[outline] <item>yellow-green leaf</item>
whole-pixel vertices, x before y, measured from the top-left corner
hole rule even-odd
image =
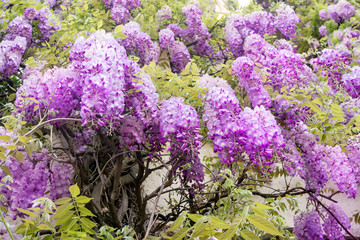
[[[80,194],[80,190],[78,186],[76,185],[78,184],[73,184],[75,185],[70,186],[69,190],[71,194],[72,197],[76,197]]]
[[[255,206],[256,205],[261,208],[266,209],[274,209],[274,207],[267,205],[257,202],[255,202]]]
[[[14,150],[18,147],[17,146],[12,144],[13,145],[6,145],[6,148],[9,150]]]
[[[44,224],[40,224],[40,225],[36,227],[40,230],[51,230],[53,229],[48,226]]]
[[[196,222],[200,220],[203,216],[204,215],[196,214],[189,214],[187,215],[189,219],[190,219],[194,222]]]
[[[175,235],[171,237],[171,240],[180,240],[184,239],[184,238],[187,234],[189,232],[190,228],[186,227],[185,227],[181,229],[174,234]]]
[[[80,196],[75,198],[76,202],[81,203],[87,203],[91,201],[93,199],[85,196]]]
[[[10,102],[14,100],[16,97],[16,93],[13,93],[9,95],[8,101],[10,101]]]
[[[10,136],[4,135],[0,135],[0,140],[10,142],[8,141],[12,141],[11,140]]]
[[[91,211],[86,208],[82,207],[80,208],[79,209],[80,215],[83,216],[93,216],[91,217],[95,216]]]
[[[36,216],[36,214],[30,211],[24,209],[18,208],[17,209],[18,211],[23,213],[33,218],[37,217]]]
[[[97,24],[97,28],[99,29],[103,26],[103,22],[101,19]]]
[[[240,232],[240,233],[242,237],[246,240],[260,240],[260,239],[256,234],[251,231],[247,229],[245,229]]]
[[[86,227],[90,229],[94,228],[97,224],[94,222],[86,218],[81,218],[80,220]]]
[[[271,217],[266,213],[264,209],[259,207],[253,206],[252,207],[253,212],[257,214],[266,218],[267,218]]]
[[[57,205],[62,205],[67,203],[70,202],[71,198],[67,197],[62,198],[58,199],[55,203]]]
[[[180,215],[170,227],[168,230],[169,231],[174,231],[180,228],[181,226],[184,222],[186,218],[186,214],[184,213]]]
[[[274,235],[281,235],[281,234],[277,229],[271,222],[260,216],[256,215],[249,215],[247,218],[248,221],[256,227],[261,230],[267,233]]]
[[[56,211],[52,218],[53,219],[60,218],[65,215],[69,215],[74,213],[74,211],[69,211],[74,207],[72,203],[66,203],[66,204],[59,206]]]
[[[12,176],[10,169],[6,166],[4,165],[2,165],[1,168],[6,175]]]
[[[231,225],[227,223],[226,222],[221,220],[214,216],[210,216],[209,218],[211,221],[211,222],[215,227],[223,229],[227,229],[230,228]]]
[[[24,163],[24,157],[22,153],[18,151],[19,152],[16,152],[15,156],[17,160],[18,160],[22,163]]]
[[[23,136],[18,136],[19,141],[23,143],[27,143],[28,141],[27,137]]]

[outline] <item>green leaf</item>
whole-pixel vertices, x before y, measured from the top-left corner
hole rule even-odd
[[[57,205],[62,205],[67,203],[71,201],[71,198],[67,197],[62,198],[58,199],[55,203]]]
[[[53,235],[49,235],[45,236],[42,240],[52,240],[53,239]]]
[[[81,203],[87,203],[91,201],[93,199],[85,196],[78,196],[80,197],[76,197],[75,200],[76,202]]]
[[[181,229],[174,234],[175,235],[171,237],[171,240],[181,240],[186,236],[190,229],[191,228],[185,227]]]
[[[169,231],[174,231],[180,228],[184,222],[186,218],[186,213],[182,213],[175,221],[170,227],[168,230]]]
[[[190,219],[194,222],[196,222],[200,220],[203,216],[204,215],[196,214],[189,214],[187,215],[189,219]]]
[[[247,218],[248,221],[256,227],[261,230],[267,233],[274,235],[281,235],[281,234],[277,229],[271,222],[260,216],[256,215],[249,215]]]
[[[123,25],[119,25],[115,27],[115,34],[121,33],[123,28]]]
[[[13,145],[6,145],[6,148],[9,150],[13,150],[17,149],[17,146],[12,144]]]
[[[27,137],[23,136],[18,136],[19,141],[23,143],[27,143],[28,141]]]
[[[168,236],[163,232],[160,233],[160,234],[162,238],[166,239],[170,239],[172,238]]]
[[[267,205],[257,202],[255,202],[255,206],[256,205],[261,208],[266,209],[274,209],[274,207]]]
[[[246,240],[260,240],[260,239],[256,234],[251,231],[247,229],[245,229],[240,232],[240,233],[242,237]]]
[[[18,151],[19,152],[16,152],[15,156],[17,160],[19,160],[23,165],[24,163],[24,157],[22,153]]]
[[[18,211],[23,213],[31,217],[32,218],[36,218],[36,214],[30,211],[24,209],[18,208],[17,209]]]
[[[12,176],[11,171],[7,166],[3,165],[2,164],[1,168],[6,175],[11,176]]]
[[[44,224],[40,224],[40,225],[36,227],[40,230],[51,230],[53,229],[48,226]]]
[[[86,227],[90,229],[94,228],[97,224],[94,222],[86,218],[81,218],[80,220]]]
[[[91,211],[86,208],[82,207],[80,208],[79,209],[80,215],[83,216],[95,216]]]
[[[103,26],[103,22],[101,19],[97,24],[97,28],[99,29]]]
[[[8,141],[12,141],[11,140],[10,136],[4,135],[0,135],[0,140],[10,142]]]
[[[211,220],[211,224],[218,228],[225,229],[227,229],[231,227],[231,225],[227,223],[226,222],[221,220],[214,216],[210,216],[209,219]]]
[[[75,185],[70,186],[69,190],[71,194],[72,197],[76,197],[80,194],[80,190],[78,186],[76,185],[78,184],[73,184]]]
[[[16,93],[13,93],[9,95],[8,101],[10,101],[10,102],[14,100],[16,97]]]
[[[69,211],[68,214],[65,215],[59,218],[56,223],[55,226],[57,226],[61,225],[65,223],[71,219],[72,219],[76,216],[74,216],[75,211]]]
[[[264,209],[259,207],[253,206],[252,207],[253,212],[257,214],[266,218],[267,218],[271,217],[266,213]]]
[[[74,207],[72,203],[66,203],[66,204],[59,206],[56,211],[52,218],[53,219],[60,218],[65,215],[68,214],[72,213],[73,215],[74,211],[69,211]]]
[[[221,235],[220,235],[218,239],[227,240],[231,240],[236,233],[238,231],[241,220],[240,219],[236,219],[238,220],[235,220],[233,224],[231,225],[229,229],[228,229]]]

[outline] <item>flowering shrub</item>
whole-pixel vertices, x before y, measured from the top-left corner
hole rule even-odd
[[[245,239],[256,239],[266,233],[288,239],[343,239],[347,236],[353,237],[349,218],[339,205],[324,200],[335,202],[334,195],[341,194],[356,199],[360,178],[359,156],[360,106],[359,30],[356,23],[360,20],[358,6],[344,0],[329,2],[324,0],[294,4],[291,0],[280,3],[270,2],[259,4],[253,3],[239,11],[223,14],[214,11],[214,1],[126,0],[64,0],[60,1],[3,1],[0,5],[0,68],[2,119],[0,133],[1,216],[6,232],[4,236],[14,237],[3,216],[24,219],[15,233],[36,239],[50,238],[55,239],[76,237],[110,239],[136,235],[140,240],[149,237],[179,239],[187,238],[216,239],[230,239],[236,235]],[[263,191],[272,180],[279,177],[284,180],[285,189],[278,188],[271,193]],[[294,231],[290,230],[282,214],[285,209],[295,210]],[[307,209],[300,209],[295,199],[299,195],[307,198]],[[211,146],[214,156],[202,156],[202,146]],[[167,199],[168,212],[158,208],[160,199]],[[303,180],[295,186],[290,185],[290,176]],[[263,197],[263,203],[248,199],[254,195]],[[149,179],[155,176],[161,180],[148,186]],[[36,207],[40,200],[49,204]],[[54,211],[52,200],[60,207]],[[48,219],[57,219],[56,226]],[[123,232],[131,227],[135,231]],[[103,226],[99,231],[96,223]]]

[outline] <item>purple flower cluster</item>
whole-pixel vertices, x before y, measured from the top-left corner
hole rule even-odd
[[[167,26],[167,29],[169,29],[174,33],[174,37],[177,37],[180,33],[182,29],[181,28],[178,24],[174,23],[170,24]]]
[[[81,153],[86,151],[88,148],[88,144],[92,142],[94,138],[95,132],[93,129],[89,128],[76,134],[76,135],[73,142],[74,144],[74,148],[77,153]]]
[[[360,99],[358,98],[350,98],[350,99],[340,104],[340,108],[341,107],[344,114],[345,115],[346,123],[352,118],[356,115],[359,115],[360,113]]]
[[[42,73],[39,71],[35,71],[26,78],[24,75],[23,84],[18,91],[19,94],[15,102],[16,106],[24,106],[18,110],[23,112],[25,118],[29,120],[34,117],[36,119],[39,114],[38,111],[42,111],[48,109],[50,113],[49,118],[60,117],[67,117],[76,106],[78,105],[80,98],[78,90],[79,89],[78,82],[79,75],[75,72],[68,69],[58,68],[48,69]],[[33,110],[36,105],[39,106],[39,110],[35,111]],[[38,103],[32,99],[39,101]]]
[[[279,127],[274,117],[271,112],[265,109],[264,106],[256,107],[253,110],[249,108],[245,108],[240,114],[240,121],[242,124],[245,131],[243,147],[246,152],[249,156],[252,161],[257,165],[271,165],[274,163],[272,162],[261,161],[263,160],[261,158],[267,159],[271,159],[274,152],[275,152],[284,146],[283,136]]]
[[[125,24],[130,17],[131,19],[130,11],[140,6],[141,4],[140,0],[103,0],[104,3],[106,7],[111,9],[112,17],[114,21],[118,24]]]
[[[342,73],[345,69],[349,68],[350,62],[347,56],[343,54],[338,50],[326,48],[322,51],[322,55],[319,58],[311,59],[310,62],[313,66],[315,72],[319,72],[321,69],[321,76],[323,77],[328,76],[328,84],[335,90],[337,90],[341,81],[341,77]]]
[[[327,217],[324,221],[323,228],[328,240],[345,240],[345,238],[342,232],[343,230],[342,228],[332,215],[330,213],[326,212],[327,213]],[[347,230],[351,228],[350,220],[344,212],[341,207],[333,203],[333,204],[329,205],[328,208],[331,212]]]
[[[48,109],[50,113],[49,117],[66,117],[70,115],[75,108],[80,108],[80,114],[84,124],[94,121],[101,126],[105,126],[110,124],[114,121],[121,119],[124,108],[124,95],[123,91],[125,82],[126,68],[129,62],[124,49],[110,34],[100,31],[92,34],[88,39],[78,38],[70,52],[70,58],[71,64],[67,69],[57,68],[47,70],[42,74],[39,69],[27,77],[23,79],[23,84],[20,88],[15,103],[17,106],[22,105],[23,107],[18,109],[23,112],[28,120],[32,117],[38,115],[37,111],[33,111],[34,105],[39,104],[39,111]],[[34,99],[40,102],[38,103],[34,102]]]
[[[231,162],[238,160],[239,156],[242,151],[242,147],[238,142],[244,133],[244,131],[241,126],[240,120],[238,116],[241,111],[239,102],[230,86],[226,87],[221,87],[222,84],[210,88],[206,95],[203,119],[209,131],[207,136],[213,141],[214,147],[214,152],[218,153],[221,163],[230,165]],[[213,85],[216,85],[215,81]]]
[[[137,64],[132,63],[133,71],[138,71],[130,75],[130,77],[126,78],[126,84],[125,88],[126,92],[125,101],[125,107],[128,113],[132,113],[146,128],[153,124],[155,120],[158,116],[158,110],[157,105],[159,97],[157,93],[154,85],[149,75],[145,73],[139,71]]]
[[[160,47],[163,49],[167,49],[173,46],[175,42],[174,33],[174,32],[167,28],[168,29],[164,29],[159,32],[159,37]]]
[[[277,118],[281,121],[282,121],[288,126],[294,126],[300,121],[306,123],[313,113],[309,112],[310,108],[305,106],[301,107],[294,103],[289,102],[283,98],[279,97],[275,98],[273,102],[272,106],[276,113]],[[299,104],[301,103],[300,101]]]
[[[171,19],[172,15],[172,13],[171,9],[168,5],[164,5],[156,14],[156,18],[160,20],[160,21],[166,19]]]
[[[11,188],[9,189],[4,187],[0,190],[6,199],[5,204],[8,208],[10,210],[9,215],[15,219],[19,213],[16,208],[21,208],[26,209],[32,206],[32,201],[43,196],[47,190],[50,190],[50,197],[54,200],[64,196],[64,194],[68,192],[68,189],[73,178],[73,168],[70,164],[65,164],[56,163],[51,155],[44,148],[43,151],[39,153],[34,153],[31,157],[24,152],[20,152],[24,157],[24,163],[22,163],[13,157],[9,157],[5,163],[12,173],[13,181],[5,183]],[[13,142],[15,138],[15,133],[7,131],[3,128],[0,128],[1,135],[6,135],[11,137]],[[0,145],[6,148],[8,142],[0,141]],[[4,172],[0,171],[0,179],[5,176]],[[59,166],[61,164],[60,168],[55,166]]]
[[[201,187],[201,183],[204,179],[204,174],[202,165],[199,158],[199,150],[201,146],[201,135],[199,134],[200,126],[199,116],[198,115],[194,108],[189,105],[185,105],[183,98],[173,97],[168,100],[164,100],[162,103],[159,115],[159,120],[161,139],[161,143],[164,144],[168,142],[170,143],[169,151],[174,164],[178,164],[178,167],[174,170],[179,169],[183,173],[181,178],[183,183],[188,182],[192,183],[193,186],[197,187]]]
[[[240,57],[243,53],[243,49],[244,39],[249,36],[254,34],[258,34],[262,35],[267,34],[275,34],[277,29],[286,37],[290,38],[294,37],[296,29],[296,24],[300,22],[300,20],[290,6],[283,4],[282,3],[276,11],[276,15],[263,11],[259,11],[253,12],[244,16],[236,15],[230,16],[227,20],[225,28],[225,32],[227,41],[229,45],[231,51],[235,57]]]
[[[27,46],[36,46],[38,43],[49,40],[53,31],[59,28],[58,22],[48,8],[45,7],[39,10],[32,8],[26,8],[24,15],[16,17],[9,23],[8,30],[1,43],[0,44],[0,81],[4,80],[6,79],[17,71],[20,65],[24,53]],[[34,30],[40,29],[41,39],[35,39],[33,34]],[[37,25],[34,29],[32,24],[34,20],[38,20]]]
[[[299,18],[291,7],[285,4],[281,4],[277,10],[276,11],[275,24],[276,26],[279,30],[285,37],[290,38],[294,37],[296,32],[296,24],[300,22],[300,18]]]
[[[297,85],[300,86],[305,86],[310,82],[317,81],[317,77],[307,65],[306,67],[306,60],[300,55],[295,53],[289,44],[282,44],[285,49],[278,49],[266,42],[264,38],[257,34],[252,34],[246,38],[243,46],[244,56],[252,60],[258,62],[262,69],[267,72],[267,79],[266,83],[272,86],[274,90],[279,90],[284,86],[291,88]]]
[[[301,213],[300,215],[296,215],[294,218],[294,233],[296,236],[298,240],[307,240],[312,239],[323,240],[324,238],[319,214],[315,211],[312,211],[308,213]]]
[[[321,9],[319,12],[320,19],[324,20],[328,20],[329,18],[327,11],[325,9]]]
[[[50,168],[49,170],[51,174],[50,179],[50,198],[55,200],[65,196],[68,192],[70,185],[72,185],[73,178],[74,174],[74,169],[72,165],[71,164],[63,163],[55,161],[50,162]]]
[[[23,84],[20,88],[15,102],[16,106],[23,106],[18,110],[23,113],[27,121],[39,117],[39,111],[43,113],[49,112],[48,118],[66,117],[70,116],[75,117],[81,116],[84,125],[88,123],[104,127],[120,126],[125,112],[137,118],[145,128],[153,124],[158,115],[157,105],[158,95],[150,76],[140,71],[138,64],[132,61],[128,60],[125,49],[109,34],[99,30],[86,39],[82,37],[77,39],[70,52],[71,65],[66,68],[52,68],[41,72],[41,65],[34,69],[25,68]],[[33,110],[35,106],[39,106],[38,111]],[[129,125],[129,121],[125,121],[124,125]]]
[[[287,86],[290,89],[296,86],[307,86],[310,82],[317,81],[317,77],[307,65],[306,67],[306,61],[301,55],[297,54],[292,51],[284,50],[280,50],[269,66],[270,80],[269,84],[275,89],[280,90],[283,86]]]
[[[352,72],[343,75],[341,80],[344,88],[348,93],[351,97],[356,98],[360,97],[360,67],[358,66],[356,66],[351,69]]]
[[[185,67],[191,60],[190,54],[187,48],[184,44],[184,43],[179,41],[175,41],[173,45],[170,49],[170,58],[172,65],[172,70],[175,72],[179,72],[185,68]]]
[[[339,191],[340,191],[349,195],[349,197],[355,198],[358,189],[355,177],[352,168],[346,155],[341,149],[339,145],[333,147],[327,146],[325,151],[326,153],[324,160],[326,162],[328,171],[330,176],[335,183],[338,187]]]
[[[71,49],[69,58],[75,71],[78,71],[82,77],[78,81],[82,83],[81,102],[81,107],[80,114],[84,124],[95,120],[101,126],[106,126],[117,120],[121,119],[124,108],[124,95],[123,91],[125,82],[126,69],[128,62],[126,52],[110,34],[107,34],[103,31],[94,32],[87,40],[81,37],[76,40],[72,49]]]
[[[0,44],[0,81],[6,80],[6,79],[17,71],[19,67],[22,60],[22,57],[25,51],[26,47],[26,39],[23,37],[18,36],[13,40],[3,40]]]
[[[160,49],[157,43],[152,41],[149,35],[145,33],[140,30],[140,25],[136,22],[131,21],[124,26],[123,30],[123,34],[128,37],[124,39],[117,39],[123,46],[126,50],[129,55],[133,55],[140,58],[139,62],[141,66],[142,65],[149,64],[153,61],[157,62],[159,58],[160,54]]]
[[[254,165],[272,165],[272,162],[263,161],[271,158],[274,152],[283,146],[283,141],[280,128],[278,127],[273,115],[262,106],[254,109],[246,108],[241,112],[239,102],[230,86],[224,80],[216,79],[212,79],[207,76],[199,81],[199,86],[204,87],[206,82],[209,88],[206,94],[203,119],[209,131],[208,136],[213,141],[214,147],[214,151],[218,153],[220,160],[223,164],[228,164],[239,159],[241,152],[245,151]]]
[[[278,39],[280,40],[276,40],[275,45],[278,50],[286,50],[291,52],[295,52],[294,48],[291,42],[284,39]]]
[[[325,156],[325,150],[324,146],[318,144],[313,134],[310,133],[308,127],[303,122],[299,121],[288,130],[283,129],[283,135],[286,140],[286,145],[284,149],[284,160],[289,161],[289,166],[293,166],[299,173],[300,177],[304,179],[306,184],[306,189],[314,191],[317,193],[323,188],[328,180],[328,177],[325,165],[324,166],[323,160]]]
[[[350,3],[345,0],[341,0],[336,4],[330,5],[328,8],[328,10],[329,18],[334,20],[335,22],[339,22],[343,20],[345,20],[353,16],[356,10],[356,8],[350,4]],[[326,16],[324,15],[326,14],[322,13],[324,17]]]
[[[319,32],[321,36],[324,36],[328,34],[328,32],[326,26],[323,25],[319,27]]]
[[[358,135],[359,136],[352,137],[347,143],[346,149],[349,162],[350,165],[352,170],[352,174],[354,175],[358,184],[360,184],[360,164],[358,160],[359,158],[360,160],[360,136]]]
[[[184,14],[186,19],[185,21],[189,28],[185,28],[180,31],[180,35],[183,40],[188,43],[195,43],[194,48],[195,52],[200,56],[208,56],[210,57],[213,53],[213,49],[211,45],[206,41],[210,39],[210,34],[205,24],[201,20],[202,9],[201,11],[196,4],[191,4],[186,6],[182,9],[182,13]]]
[[[120,148],[123,146],[129,146],[130,148],[135,150],[137,144],[141,144],[140,145],[145,143],[146,137],[144,131],[145,128],[143,124],[139,119],[134,116],[129,115],[124,117],[124,120],[120,128],[120,134],[119,138],[120,142]]]
[[[20,163],[17,159],[13,158],[9,158],[6,163],[12,173],[13,177],[13,182],[8,184],[11,188],[11,190],[5,188],[1,191],[6,198],[7,200],[6,206],[7,205],[12,213],[10,215],[15,219],[17,215],[17,208],[28,208],[32,206],[32,201],[43,196],[45,192],[47,187],[47,183],[50,176],[49,168],[47,167],[48,163],[48,159],[44,157],[45,158],[39,158],[39,162],[34,161],[28,157],[24,160],[24,164]]]
[[[271,99],[267,91],[264,89],[260,75],[256,72],[254,68],[254,64],[252,60],[246,57],[239,57],[233,62],[232,69],[232,73],[238,76],[239,85],[247,90],[248,95],[249,99],[254,107],[262,105],[268,108],[271,106]]]
[[[8,28],[8,32],[4,39],[7,40],[13,40],[17,37],[24,37],[26,40],[28,45],[30,44],[32,36],[32,26],[29,20],[24,17],[26,16],[22,15],[17,17],[11,21]]]

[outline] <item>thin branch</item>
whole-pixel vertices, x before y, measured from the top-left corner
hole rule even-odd
[[[332,212],[332,210],[331,212],[329,208],[324,205],[321,201],[316,198],[313,194],[309,193],[309,195],[313,197],[313,199],[315,199],[318,203],[319,204],[332,216],[345,231],[352,239],[357,240],[357,238],[351,234],[352,233],[348,231],[348,230],[338,219]]]

